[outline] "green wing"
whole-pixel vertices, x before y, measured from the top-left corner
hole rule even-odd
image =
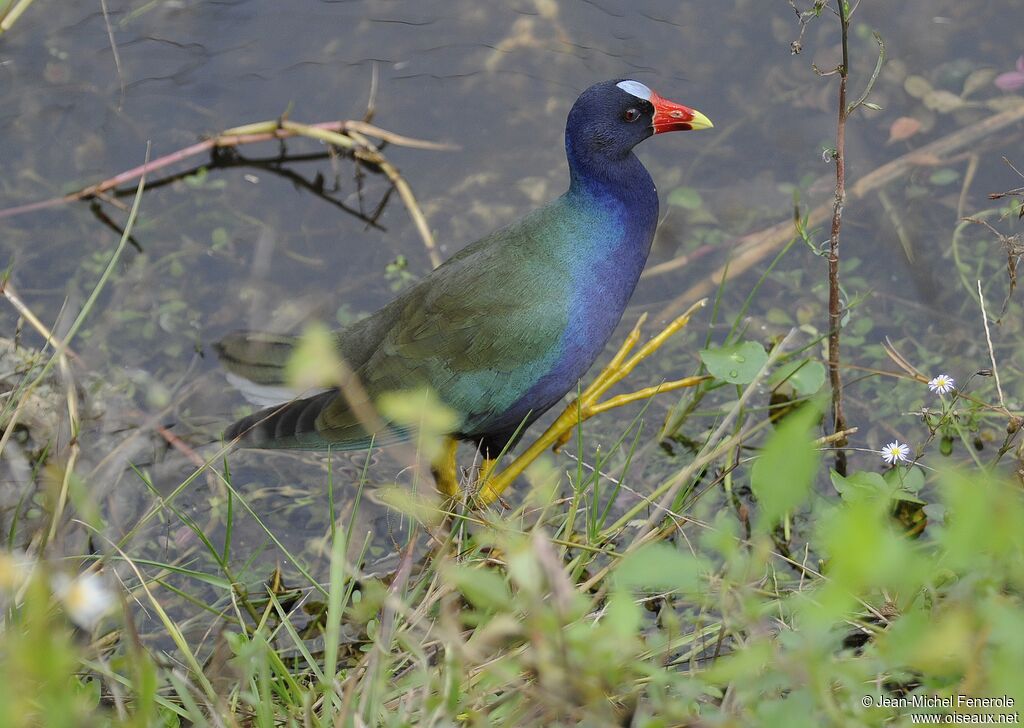
[[[356,372],[366,395],[350,399],[338,391],[327,392],[256,413],[229,428],[226,438],[246,433],[242,444],[256,447],[318,449],[360,449],[370,446],[371,436],[356,414],[386,392],[429,387],[460,416],[461,429],[470,428],[512,405],[552,364],[568,320],[565,263],[544,253],[549,248],[536,233],[549,210],[540,210],[513,226],[497,232],[465,248],[413,288],[371,316],[339,333],[339,350]],[[404,438],[409,434],[386,423],[387,429],[372,436],[378,444]],[[281,348],[273,349],[279,360]]]
[[[506,409],[551,367],[568,320],[566,298],[558,288],[567,282],[558,262],[539,254],[524,236],[501,231],[464,251],[400,299],[401,306],[386,312],[389,320],[377,348],[357,372],[372,399],[385,392],[428,386],[461,417],[464,428]],[[350,416],[348,404],[339,398],[324,411],[317,428],[327,430]]]

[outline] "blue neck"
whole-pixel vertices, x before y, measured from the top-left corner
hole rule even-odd
[[[644,166],[631,151],[616,160],[594,154],[577,154],[571,138],[567,133],[566,148],[571,180],[569,189],[563,199],[584,232],[573,241],[572,292],[568,301],[569,318],[559,375],[571,384],[581,377],[600,352],[618,324],[647,260],[658,220],[658,197],[653,181]]]
[[[500,425],[515,429],[530,412],[533,419],[561,399],[565,392],[575,386],[599,355],[618,324],[647,260],[658,218],[658,200],[653,181],[641,163],[631,152],[612,160],[593,154],[576,154],[571,136],[567,133],[566,148],[571,180],[568,191],[549,208],[557,211],[543,243],[554,247],[557,255],[564,261],[568,274],[554,273],[548,291],[564,291],[563,297],[567,317],[566,328],[559,342],[552,348],[546,370],[508,410]]]
[[[570,174],[570,184],[567,196],[571,198],[589,198],[594,202],[610,198],[625,206],[631,219],[638,223],[651,224],[651,235],[658,216],[658,199],[655,185],[647,170],[636,156],[631,151],[620,157],[610,157],[596,154],[593,149],[577,150],[572,135],[566,133],[566,153]]]
[[[592,218],[597,229],[591,240],[579,241],[577,254],[602,268],[604,285],[621,289],[627,299],[636,283],[649,253],[658,219],[659,207],[657,192],[653,180],[641,162],[631,151],[617,157],[611,157],[585,145],[579,151],[572,134],[566,133],[566,152],[570,175],[570,185],[564,199],[570,206]],[[607,267],[603,263],[615,263]]]

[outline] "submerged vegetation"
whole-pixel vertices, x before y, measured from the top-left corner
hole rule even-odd
[[[418,429],[409,448],[326,454],[232,452],[217,436],[238,406],[202,354],[208,331],[234,325],[225,298],[264,310],[288,285],[227,289],[240,257],[266,268],[275,242],[225,191],[227,178],[278,175],[353,218],[357,231],[406,224],[405,250],[344,251],[361,273],[335,281],[328,312],[300,294],[274,308],[275,324],[293,327],[312,318],[353,321],[366,301],[348,303],[345,293],[371,275],[383,293],[403,288],[442,257],[435,232],[506,217],[502,203],[445,217],[415,179],[394,166],[400,146],[420,142],[370,125],[374,101],[363,120],[324,128],[287,119],[236,128],[201,143],[204,155],[230,137],[307,137],[263,161],[221,151],[209,163],[159,180],[153,167],[97,184],[42,185],[30,172],[1,182],[5,222],[31,220],[44,206],[92,200],[95,220],[118,231],[116,245],[80,252],[66,278],[24,286],[23,257],[14,256],[5,281],[0,510],[0,724],[97,726],[716,725],[870,726],[935,721],[1018,723],[1024,700],[1024,436],[1024,370],[1018,264],[1024,249],[1023,86],[1016,48],[1005,66],[962,58],[919,66],[892,28],[860,21],[873,3],[780,0],[768,52],[827,73],[839,60],[855,101],[839,101],[839,126],[848,139],[801,137],[799,166],[764,183],[781,205],[738,188],[717,193],[663,159],[662,257],[646,273],[650,286],[673,281],[637,307],[651,310],[645,347],[638,327],[622,336],[547,432],[528,431],[485,509],[473,495],[474,469],[464,472],[465,503],[442,502],[428,475],[447,414],[428,397],[396,400],[391,415]],[[786,104],[828,117],[835,134],[837,78],[768,79],[764,107],[724,128],[693,164],[719,164],[728,145]],[[571,46],[575,31],[554,4],[540,3],[488,51],[487,77],[518,49]],[[290,220],[282,257],[311,272],[330,267],[339,250],[318,250],[319,228]],[[736,1],[736,33],[761,34],[760,6]],[[299,376],[323,377],[315,332],[294,367]],[[202,285],[208,273],[218,294],[209,311],[181,291]],[[40,233],[11,225],[6,251]],[[531,177],[521,184],[525,198],[547,189],[547,178]],[[449,194],[489,188],[475,176]],[[846,169],[820,182],[822,160]],[[392,193],[403,202],[404,216],[386,214]],[[169,224],[174,245],[151,244]],[[184,161],[162,145],[154,160]],[[308,155],[309,136],[330,146]],[[970,22],[950,4],[948,22]],[[14,192],[14,180],[46,194]],[[706,295],[710,305],[680,315]],[[354,184],[338,182],[350,164]],[[316,162],[314,176],[293,171]]]

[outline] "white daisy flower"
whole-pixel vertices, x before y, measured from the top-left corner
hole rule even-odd
[[[899,461],[907,461],[910,451],[908,446],[897,441],[894,441],[882,447],[881,454],[882,459],[888,464],[893,465]]]
[[[933,393],[942,394],[946,394],[952,391],[954,388],[955,383],[953,378],[945,374],[940,374],[928,382],[928,387]]]
[[[100,576],[92,573],[85,573],[73,578],[63,574],[54,575],[52,584],[54,591],[63,604],[67,615],[73,622],[86,629],[94,627],[101,617],[108,612],[114,603],[114,596]]]

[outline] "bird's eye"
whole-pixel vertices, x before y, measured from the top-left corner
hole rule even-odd
[[[641,114],[637,108],[631,107],[625,111],[624,115],[624,119],[628,122],[634,122],[640,118]]]

